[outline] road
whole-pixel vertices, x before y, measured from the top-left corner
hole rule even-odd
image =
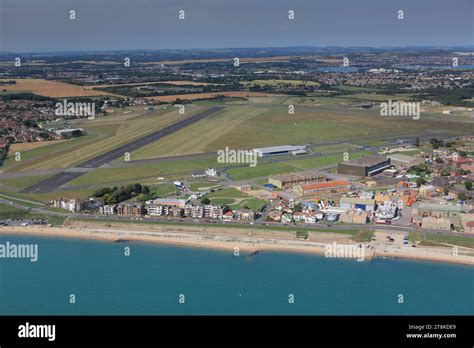
[[[21,193],[45,193],[50,192],[86,173],[88,169],[97,168],[123,156],[127,152],[132,152],[146,145],[154,142],[164,137],[203,119],[223,109],[225,106],[215,106],[207,110],[173,124],[159,131],[140,138],[112,150],[76,166],[76,168],[85,168],[85,170],[66,170],[22,190]]]
[[[474,235],[472,235],[456,232],[451,232],[427,229],[422,229],[410,226],[382,225],[371,224],[361,225],[325,224],[326,223],[310,224],[289,224],[285,225],[280,223],[263,221],[258,218],[252,225],[248,222],[235,221],[230,224],[234,225],[240,225],[243,227],[269,227],[276,226],[280,227],[284,226],[298,228],[306,228],[310,230],[325,229],[338,231],[359,229],[372,230],[381,230],[393,232],[413,232],[433,234],[449,236],[461,236],[474,238]],[[68,217],[69,218],[89,218],[101,220],[131,221],[132,217],[128,216],[122,216],[114,215],[106,216],[98,214],[91,214],[77,213],[54,211],[39,207],[34,208],[9,200],[6,195],[0,198],[0,203],[11,205],[19,209],[27,210],[31,213]],[[133,219],[140,220],[172,223],[178,225],[182,223],[193,223],[193,220],[182,218],[154,217],[140,217],[142,218],[133,217]],[[218,220],[212,220],[208,221],[202,220],[195,224],[219,225],[226,228],[229,224]]]

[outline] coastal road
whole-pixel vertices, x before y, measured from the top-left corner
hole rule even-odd
[[[53,191],[70,181],[71,181],[84,174],[91,169],[98,168],[114,160],[123,156],[125,152],[132,152],[146,145],[154,142],[166,136],[182,129],[211,115],[223,109],[225,106],[215,106],[207,110],[173,124],[159,131],[140,138],[114,149],[76,166],[75,169],[66,170],[22,190],[21,193],[44,193]]]

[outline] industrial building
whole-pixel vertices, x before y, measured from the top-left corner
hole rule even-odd
[[[367,199],[355,197],[342,197],[340,200],[340,207],[344,209],[359,209],[363,211],[373,211],[375,210],[375,206],[376,204],[375,199]]]
[[[427,217],[423,217],[422,220],[421,224],[421,228],[426,229],[430,229],[446,231],[450,231],[451,229],[451,222],[449,218],[443,218]]]
[[[386,169],[390,168],[390,159],[385,157],[377,156],[366,156],[350,161],[342,162],[338,164],[337,172],[340,174],[352,175],[364,177],[368,176],[372,176],[378,174]]]
[[[333,180],[329,181],[321,182],[311,184],[307,184],[299,185],[295,186],[293,190],[298,196],[306,196],[320,194],[330,193],[345,192],[349,191],[351,187],[351,183],[343,180]]]
[[[281,155],[294,155],[305,154],[307,153],[306,148],[306,146],[302,145],[283,145],[281,146],[277,146],[261,148],[255,148],[251,151],[253,151],[257,153],[262,157]]]
[[[409,166],[418,165],[423,163],[423,159],[403,154],[391,154],[387,156],[391,161],[393,163],[398,163]]]
[[[419,204],[418,210],[418,214],[425,217],[430,216],[441,218],[447,218],[460,217],[461,213],[461,207],[456,205],[441,204],[429,203],[423,203],[425,202]]]
[[[318,182],[322,182],[326,180],[326,176],[325,175],[315,171],[307,170],[309,171],[298,172],[286,174],[270,175],[268,182],[274,186],[281,189],[287,188],[296,185]]]
[[[369,220],[369,214],[368,212],[357,209],[358,210],[350,210],[346,212],[341,214],[339,218],[340,222],[347,223],[361,224],[365,224],[370,221]]]

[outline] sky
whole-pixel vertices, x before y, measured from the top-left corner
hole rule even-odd
[[[474,0],[0,0],[0,51],[15,52],[81,51],[89,50],[172,49],[249,47],[339,46],[345,47],[362,46],[378,47],[391,46],[451,46],[474,45]],[[185,19],[180,21],[177,13],[184,9]],[[287,19],[289,10],[294,10],[294,20]],[[74,10],[76,18],[70,20],[70,10]],[[403,19],[397,19],[399,10],[403,11]]]

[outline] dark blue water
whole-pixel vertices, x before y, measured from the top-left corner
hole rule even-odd
[[[39,259],[35,264],[25,259],[0,259],[0,314],[260,314],[439,314],[474,314],[473,288],[474,267],[438,263],[383,259],[360,263],[355,261],[332,259],[305,254],[264,252],[248,259],[244,254],[236,258],[230,252],[139,243],[120,243],[67,239],[0,236],[0,242],[35,243],[39,244]],[[124,256],[123,251],[126,246],[131,247],[131,256]],[[295,304],[288,303],[288,294],[295,294]],[[404,294],[404,304],[397,303],[397,294]],[[75,293],[76,303],[70,305],[68,296]],[[185,304],[178,303],[179,294],[185,294]]]

